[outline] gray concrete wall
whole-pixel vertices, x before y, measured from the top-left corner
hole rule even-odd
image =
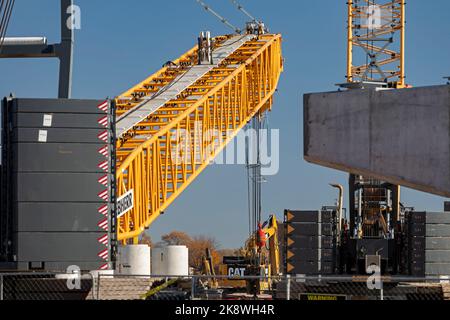
[[[384,91],[364,90],[353,90],[341,92],[317,93],[304,95],[304,157],[309,162],[356,174],[370,176],[393,183],[430,193],[450,197],[450,85]]]

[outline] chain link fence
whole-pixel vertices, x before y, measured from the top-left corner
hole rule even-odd
[[[277,298],[281,299],[296,300],[444,300],[450,297],[448,283],[445,279],[439,278],[432,278],[386,277],[379,278],[363,276],[357,276],[353,277],[296,277],[280,282],[277,291]]]
[[[93,285],[93,278],[91,274],[85,274],[81,276],[77,275],[46,273],[6,273],[0,275],[0,300],[85,300]]]
[[[0,273],[0,300],[187,300],[307,300],[311,301],[330,300],[450,300],[450,277],[422,278],[400,277],[349,276],[322,277],[302,276],[280,276],[269,279],[262,277],[243,277],[231,279],[227,276],[186,276],[182,277],[174,276],[135,276],[92,273],[80,274],[30,273]]]

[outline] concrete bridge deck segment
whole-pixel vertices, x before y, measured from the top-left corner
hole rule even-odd
[[[450,197],[450,85],[394,90],[351,90],[339,92],[305,94],[304,99],[304,157],[308,162],[356,174],[368,176],[433,194]]]

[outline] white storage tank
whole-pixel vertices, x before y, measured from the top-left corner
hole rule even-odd
[[[157,247],[152,250],[152,275],[185,276],[189,275],[189,252],[187,246],[167,246],[163,247]]]
[[[185,246],[166,246],[166,272],[168,275],[183,276],[189,276],[189,249]]]
[[[156,248],[152,248],[151,255],[152,264],[151,265],[151,274],[154,275],[165,275],[165,265],[164,267],[165,259],[165,253],[163,249],[163,247],[154,247]]]
[[[144,244],[137,245],[131,245],[123,246],[119,247],[118,254],[118,273],[122,275],[140,275],[145,276],[150,275],[151,271],[151,251],[149,246]]]

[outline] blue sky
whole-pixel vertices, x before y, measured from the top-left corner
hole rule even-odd
[[[301,0],[240,0],[253,15],[263,19],[273,32],[282,33],[284,40],[285,71],[281,79],[273,110],[270,116],[270,128],[280,129],[280,171],[263,185],[263,214],[276,213],[281,220],[284,209],[318,209],[323,205],[334,204],[336,192],[327,185],[331,182],[346,184],[347,174],[306,163],[302,156],[302,129],[301,100],[304,93],[334,90],[334,84],[345,81],[346,0],[305,1]],[[82,9],[82,28],[76,34],[73,92],[74,98],[95,98],[114,97],[160,68],[163,63],[178,56],[196,43],[197,34],[203,30],[210,30],[215,35],[229,33],[228,29],[198,6],[194,0],[149,1],[145,0],[74,0]],[[240,247],[244,242],[248,233],[246,169],[242,166],[221,166],[208,167],[204,172],[148,230],[155,241],[159,240],[160,235],[175,229],[194,234],[214,235],[223,247]],[[409,0],[407,7],[407,82],[415,86],[444,84],[443,76],[450,75],[450,0],[433,0],[433,5],[423,0]],[[0,60],[0,96],[13,92],[17,97],[55,97],[57,93],[57,60]],[[59,1],[51,0],[27,1],[19,0],[16,4],[8,36],[47,36],[51,43],[59,40]],[[414,206],[419,210],[442,211],[444,198],[404,189],[402,201],[409,206]],[[241,13],[234,9],[228,0],[207,0],[209,4],[236,25],[242,26],[246,19]]]

